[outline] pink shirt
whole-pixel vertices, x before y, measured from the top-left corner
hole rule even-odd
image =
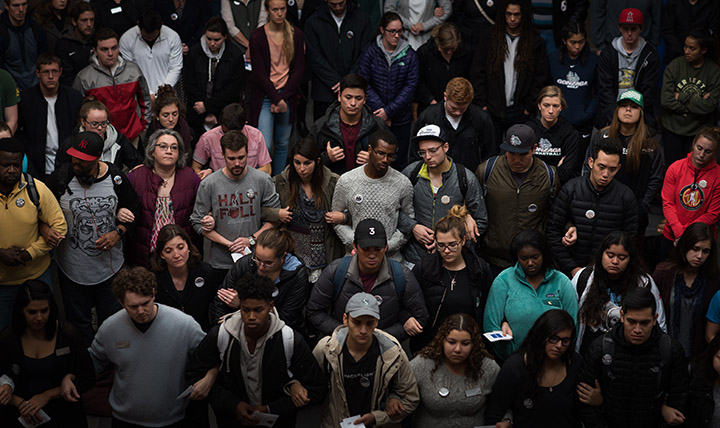
[[[224,134],[220,125],[201,135],[196,147],[193,156],[193,160],[203,165],[210,161],[210,168],[215,171],[224,167],[225,163],[222,152],[220,141]],[[271,158],[267,149],[263,135],[258,129],[246,124],[241,132],[248,138],[248,157],[247,166],[253,168],[258,168],[270,163]]]

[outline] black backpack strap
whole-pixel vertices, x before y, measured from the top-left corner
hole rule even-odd
[[[468,182],[467,177],[464,166],[456,162],[455,163],[456,172],[459,188],[464,202],[466,195],[468,187]]]
[[[349,268],[350,263],[352,259],[352,256],[344,256],[341,260],[337,267],[337,268],[333,277],[333,302],[336,301],[344,284],[346,275]]]
[[[488,158],[486,162],[483,177],[483,195],[486,196],[488,182],[498,158],[498,156],[493,156]]]
[[[26,183],[29,198],[33,204],[37,208],[38,216],[42,215],[42,211],[40,205],[40,199],[39,195],[34,178],[28,173],[23,173]]]
[[[555,173],[551,166],[550,166],[546,163],[544,163],[548,175],[549,181],[549,186],[550,184],[549,190],[551,193],[554,188],[555,178]]]
[[[578,298],[578,302],[580,300],[585,289],[586,289],[589,278],[593,271],[593,267],[589,266],[583,269],[578,279],[576,286]]]
[[[658,385],[658,391],[664,391],[665,390],[664,386],[665,382],[664,381],[668,373],[668,371],[671,365],[672,357],[672,342],[670,337],[668,334],[663,333],[660,337],[659,341],[661,361],[657,379]]]
[[[391,274],[396,289],[396,293],[400,302],[402,302],[405,290],[405,277],[402,269],[402,265],[398,262],[392,259],[387,258],[387,262],[388,261]]]
[[[614,362],[616,347],[614,339],[610,336],[611,332],[606,332],[602,337],[602,371],[603,377],[613,381],[615,377],[611,371],[611,367]]]

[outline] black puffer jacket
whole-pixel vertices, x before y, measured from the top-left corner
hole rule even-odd
[[[612,231],[620,230],[635,238],[638,227],[637,205],[634,193],[626,186],[613,179],[602,191],[596,191],[587,175],[573,179],[564,185],[555,199],[549,219],[547,236],[560,270],[569,274],[573,268],[585,266],[596,252],[603,238]],[[577,241],[573,246],[565,247],[561,242],[567,223],[577,226]]]
[[[278,293],[274,297],[274,304],[280,317],[287,325],[300,332],[305,333],[304,307],[310,294],[310,288],[307,269],[298,258],[288,253],[279,277],[279,281],[275,284]],[[222,284],[219,288],[237,289],[236,284],[246,274],[257,274],[257,265],[249,255],[240,259],[229,271]],[[216,295],[210,306],[211,323],[215,324],[221,316],[235,311],[236,310],[224,304]],[[300,264],[292,270],[285,270],[289,258],[295,258]]]
[[[452,78],[459,77],[470,78],[470,69],[472,65],[473,57],[472,47],[462,42],[451,58],[450,62],[446,61],[438,49],[436,38],[431,38],[417,49],[419,65],[419,78],[414,98],[419,105],[420,112],[429,106],[432,100],[442,103],[446,85]]]
[[[713,391],[715,382],[717,375],[711,367],[706,366],[705,361],[697,361],[690,365],[690,372],[689,389],[687,399],[687,406],[685,414],[686,418],[683,427],[700,428],[711,428],[710,423],[713,417],[715,407]]]
[[[582,156],[581,149],[579,145],[579,135],[573,126],[562,117],[559,117],[557,122],[549,128],[545,128],[538,117],[534,117],[525,124],[533,129],[538,140],[538,146],[534,154],[549,165],[556,166],[561,184],[563,184],[578,175],[579,166]],[[562,159],[562,165],[558,166]]]
[[[422,334],[415,336],[411,338],[411,346],[415,349],[420,349],[431,341],[443,320],[439,319],[432,325],[441,303],[443,294],[446,287],[441,278],[443,273],[442,264],[442,258],[438,252],[428,255],[415,265],[412,271],[422,290],[429,316],[429,321]],[[488,264],[465,246],[462,252],[473,287],[472,292],[475,303],[475,311],[471,314],[480,326],[482,326],[484,308],[489,290],[493,280]]]
[[[577,380],[592,385],[597,378],[601,386],[604,403],[601,407],[578,404],[582,422],[586,428],[626,427],[639,428],[657,428],[661,423],[660,408],[664,401],[668,406],[684,412],[688,384],[687,361],[680,343],[672,339],[670,366],[662,369],[662,358],[660,348],[660,337],[665,334],[656,325],[648,340],[640,345],[633,345],[625,341],[623,323],[619,323],[608,333],[615,343],[615,351],[612,364],[604,370],[603,363],[605,357],[603,347],[603,337],[596,339],[591,345],[584,357],[583,364]],[[658,383],[658,370],[662,371],[661,379]]]

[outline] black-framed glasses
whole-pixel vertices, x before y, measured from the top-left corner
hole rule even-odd
[[[556,344],[561,341],[562,346],[569,346],[571,341],[571,337],[564,337],[562,338],[558,336],[553,334],[546,340],[551,344]]]
[[[436,246],[439,251],[443,251],[447,248],[450,252],[454,252],[457,251],[460,245],[461,241],[454,241],[456,242],[444,243],[436,242]]]
[[[403,33],[404,29],[402,28],[394,30],[392,29],[385,29],[384,31],[388,33],[393,36],[397,36],[395,35],[401,36]]]
[[[258,258],[254,257],[252,259],[254,263],[258,266],[268,267],[266,268],[268,268],[273,266],[276,262],[276,260],[271,261],[267,261],[259,260]]]
[[[373,149],[374,153],[375,153],[381,158],[385,158],[386,156],[389,160],[393,160],[396,159],[397,155],[396,153],[387,153],[382,151],[378,151]]]

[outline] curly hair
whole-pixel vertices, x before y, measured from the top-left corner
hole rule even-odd
[[[571,339],[565,353],[561,356],[561,360],[566,364],[570,362],[572,351],[575,347],[576,333],[575,323],[571,315],[564,310],[558,309],[553,309],[543,313],[535,322],[516,352],[524,355],[526,367],[529,374],[527,383],[525,386],[525,391],[528,397],[534,397],[541,377],[544,369],[545,349],[546,343],[551,336],[556,334],[561,331],[566,330],[571,330]]]
[[[143,267],[138,266],[136,267],[127,267],[120,270],[116,275],[112,283],[112,292],[120,302],[124,302],[126,292],[131,292],[145,296],[153,296],[157,287],[156,276],[147,269]]]
[[[485,358],[492,358],[485,348],[482,338],[482,333],[478,325],[471,315],[463,313],[451,315],[444,320],[437,333],[430,343],[417,354],[428,359],[434,361],[435,365],[431,372],[431,377],[435,373],[440,366],[445,361],[444,348],[444,343],[448,336],[452,330],[465,331],[469,333],[472,341],[472,347],[465,370],[465,375],[475,381],[481,378],[483,375],[482,365]]]
[[[615,231],[608,234],[602,242],[595,256],[594,262],[586,269],[593,269],[593,282],[587,285],[587,296],[578,313],[578,319],[588,325],[594,327],[599,325],[603,322],[605,313],[603,309],[610,298],[608,294],[608,287],[609,275],[602,265],[603,256],[605,251],[614,245],[622,246],[629,255],[629,262],[618,283],[621,289],[616,290],[621,297],[629,290],[640,285],[647,274],[640,260],[634,243],[628,235],[623,232]]]
[[[520,7],[521,11],[520,34],[517,46],[517,52],[514,64],[515,69],[519,75],[532,73],[534,61],[533,41],[535,36],[532,19],[531,7],[528,0],[504,0],[497,9],[496,24],[493,28],[489,45],[490,46],[486,60],[490,71],[494,73],[501,73],[503,69],[503,65],[508,54],[508,49],[506,35],[506,27],[505,14],[509,5],[516,5]]]

